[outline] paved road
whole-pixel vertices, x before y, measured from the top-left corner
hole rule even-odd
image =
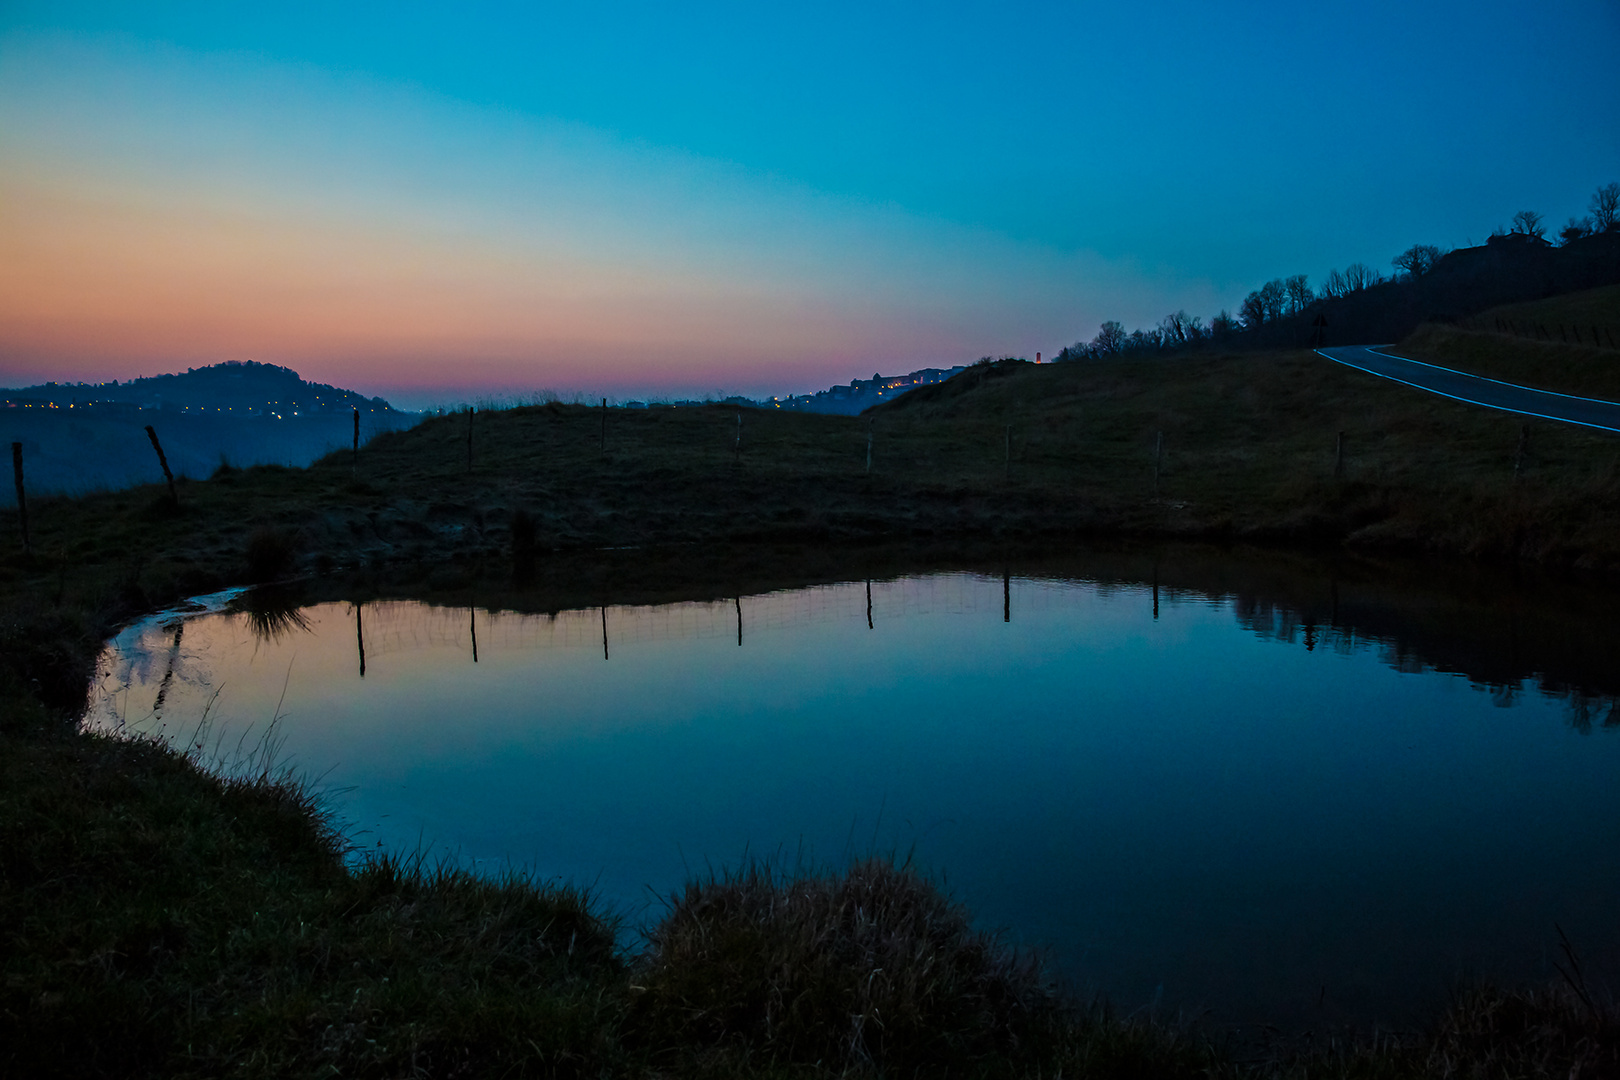
[[[1318,353],[1342,364],[1449,398],[1506,411],[1611,431],[1620,432],[1620,403],[1560,394],[1490,379],[1358,346],[1318,349]]]

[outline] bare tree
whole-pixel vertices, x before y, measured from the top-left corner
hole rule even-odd
[[[1125,345],[1127,336],[1121,323],[1112,320],[1101,323],[1100,332],[1091,343],[1091,350],[1100,356],[1119,352]]]
[[[1433,245],[1416,244],[1392,260],[1393,265],[1399,270],[1403,271],[1412,279],[1420,278],[1431,271],[1442,255],[1440,249]]]
[[[1336,299],[1345,296],[1350,290],[1346,277],[1341,271],[1335,269],[1329,271],[1324,280],[1321,290],[1321,295],[1325,298]]]
[[[1576,240],[1592,234],[1594,230],[1592,218],[1579,219],[1571,217],[1568,223],[1559,232],[1561,244],[1566,245]]]
[[[1512,231],[1539,239],[1544,238],[1546,230],[1542,214],[1529,210],[1521,210],[1514,215],[1513,220]]]
[[[1620,230],[1620,182],[1612,182],[1598,188],[1592,197],[1590,205],[1592,225],[1595,232],[1604,232]]]
[[[1185,310],[1180,310],[1164,317],[1159,326],[1161,338],[1167,347],[1195,343],[1203,339],[1206,335],[1201,319],[1196,316],[1189,316]]]
[[[1234,316],[1224,309],[1212,318],[1209,328],[1209,337],[1222,336],[1236,332],[1241,328],[1240,318]]]
[[[1283,279],[1274,279],[1263,286],[1259,291],[1261,300],[1264,307],[1266,321],[1272,321],[1281,317],[1287,311],[1288,289]]]
[[[1124,346],[1125,350],[1135,352],[1156,351],[1164,345],[1161,333],[1158,329],[1146,330],[1137,329],[1131,333]]]
[[[1304,311],[1307,306],[1315,299],[1315,294],[1308,285],[1308,276],[1302,274],[1289,277],[1283,283],[1287,298],[1287,309],[1289,314],[1297,314]]]
[[[1356,292],[1380,283],[1383,279],[1380,273],[1364,263],[1356,262],[1346,267],[1344,273],[1345,281],[1349,291]]]
[[[1254,329],[1264,324],[1266,320],[1265,304],[1258,289],[1246,296],[1240,307],[1238,318],[1245,329]]]

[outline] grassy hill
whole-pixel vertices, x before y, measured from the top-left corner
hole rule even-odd
[[[1452,1075],[1458,1061],[1515,1075],[1567,1075],[1577,1059],[1613,1067],[1620,1019],[1565,992],[1463,995],[1432,1032],[1411,1038],[1285,1046],[1255,1059],[1173,1027],[1123,1021],[1050,995],[1030,971],[968,932],[963,916],[914,875],[877,865],[805,882],[758,875],[694,883],[658,926],[647,958],[628,960],[610,919],[576,893],[521,879],[494,883],[383,858],[352,867],[308,794],[264,772],[224,781],[169,750],[74,733],[70,724],[102,637],[121,620],[181,596],[229,584],[314,573],[336,593],[412,592],[471,598],[482,588],[675,596],[693,580],[769,579],[837,541],[1037,548],[1095,536],[1232,539],[1527,560],[1612,573],[1620,567],[1620,440],[1584,429],[1539,422],[1521,459],[1519,418],[1435,398],[1301,352],[978,368],[857,418],[716,407],[616,411],[557,405],[441,417],[299,469],[263,466],[181,483],[177,506],[159,486],[31,502],[32,555],[7,517],[0,588],[0,963],[0,1071],[119,1075],[941,1075]],[[790,1002],[787,1014],[762,1014],[757,1001]]]
[[[5,593],[107,591],[155,598],[279,574],[363,569],[392,579],[509,576],[514,542],[542,563],[549,552],[632,545],[1142,535],[1382,547],[1620,569],[1620,444],[1610,434],[1534,421],[1527,456],[1519,457],[1521,418],[1420,393],[1302,352],[979,368],[854,419],[719,407],[609,411],[560,404],[433,418],[412,429],[378,435],[353,464],[347,451],[328,456],[306,470],[260,467],[182,483],[177,509],[158,485],[31,504],[34,558],[23,558],[13,531],[0,570]]]
[[[1399,344],[1400,354],[1510,382],[1581,396],[1620,401],[1620,351],[1608,342],[1620,342],[1620,286],[1611,286],[1496,308],[1455,324],[1425,324]]]

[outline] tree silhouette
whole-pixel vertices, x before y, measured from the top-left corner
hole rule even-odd
[[[1592,226],[1594,232],[1604,232],[1620,230],[1620,182],[1612,182],[1598,188],[1592,197],[1590,205]]]
[[[1377,271],[1364,263],[1356,262],[1347,266],[1344,272],[1345,282],[1350,292],[1357,292],[1382,282],[1382,275]]]
[[[1127,336],[1122,324],[1117,321],[1110,320],[1102,323],[1098,334],[1091,343],[1092,350],[1098,354],[1106,354],[1117,353],[1123,349],[1127,340]]]
[[[1514,214],[1512,231],[1539,239],[1544,238],[1546,229],[1541,213],[1529,210],[1522,210]]]
[[[1560,230],[1558,234],[1563,245],[1567,245],[1573,241],[1592,234],[1594,230],[1591,217],[1580,219],[1572,217],[1566,225]]]
[[[1315,295],[1308,285],[1308,276],[1302,274],[1289,277],[1283,283],[1287,298],[1287,309],[1290,314],[1297,314],[1301,312],[1315,299]]]
[[[1433,245],[1416,244],[1392,260],[1393,265],[1399,270],[1403,271],[1412,279],[1420,278],[1432,270],[1442,254],[1439,248]]]

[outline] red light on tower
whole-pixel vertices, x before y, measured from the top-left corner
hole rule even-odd
[[[1036,361],[1037,365],[1041,363],[1041,353],[1037,351]]]

